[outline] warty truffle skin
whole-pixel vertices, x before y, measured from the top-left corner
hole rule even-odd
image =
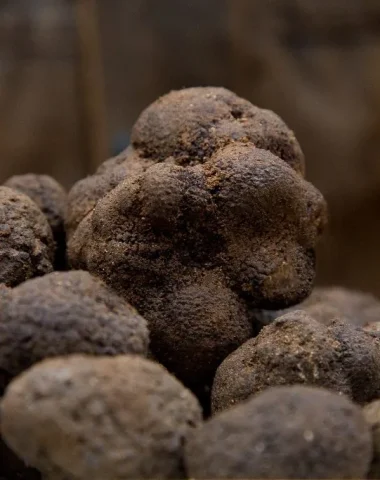
[[[302,311],[294,311],[276,319],[271,325],[264,327],[257,337],[249,340],[226,358],[217,370],[212,387],[212,412],[224,410],[271,386],[302,384],[322,387],[345,394],[357,403],[364,404],[380,396],[380,346],[379,339],[357,327],[352,326],[341,320],[335,320],[328,326],[321,324]]]
[[[69,238],[74,232],[78,225],[95,206],[98,201],[121,182],[133,175],[142,173],[153,164],[163,162],[180,165],[193,165],[203,163],[209,160],[217,150],[235,142],[247,143],[262,149],[269,151],[286,162],[300,174],[304,174],[304,156],[294,134],[276,114],[268,110],[260,109],[226,89],[213,87],[195,87],[171,92],[151,104],[143,111],[132,129],[131,144],[126,150],[116,157],[109,159],[101,165],[95,174],[80,181],[69,192],[66,226]]]
[[[300,479],[365,478],[371,459],[371,434],[359,407],[349,401],[346,397],[321,389],[300,386],[272,388],[233,408],[213,417],[190,436],[185,449],[185,459],[189,478],[200,479],[240,478],[265,479]]]
[[[77,353],[114,356],[128,353],[146,355],[148,346],[148,329],[145,321],[134,309],[115,294],[98,279],[92,276],[87,272],[72,271],[68,272],[55,272],[40,278],[28,281],[13,289],[10,300],[6,302],[0,312],[0,395],[11,379],[33,364],[46,358]]]
[[[28,196],[7,187],[0,186],[0,283],[13,287],[31,278],[43,275],[53,270],[54,252],[54,243],[51,229],[46,218],[38,207]]]
[[[56,246],[55,259],[55,267],[62,270],[66,265],[65,257],[66,247],[66,241],[64,224],[64,220],[66,212],[67,195],[64,189],[58,182],[48,175],[26,174],[24,175],[17,175],[10,178],[4,183],[5,186],[21,192],[28,196],[35,202],[47,219],[51,228]]]
[[[73,267],[86,269],[102,278],[141,312],[150,324],[153,353],[188,385],[195,379],[211,378],[216,367],[224,357],[252,335],[252,329],[247,312],[247,300],[258,307],[288,305],[301,300],[310,292],[314,278],[314,248],[325,222],[326,211],[324,201],[319,192],[284,162],[270,152],[237,142],[220,150],[206,163],[186,167],[164,163],[154,165],[143,173],[121,183],[99,202],[78,228],[69,243],[69,256]],[[212,298],[224,298],[227,305],[225,311],[214,308]]]
[[[4,438],[19,456],[40,470],[48,480],[74,479],[79,480],[90,480],[152,478],[181,478],[185,476],[183,468],[183,445],[190,431],[201,423],[201,412],[197,399],[160,365],[137,356],[101,357],[72,356],[45,361],[33,367],[11,383],[1,404],[1,428]]]

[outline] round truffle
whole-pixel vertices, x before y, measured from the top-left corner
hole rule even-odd
[[[11,383],[1,404],[1,429],[5,440],[20,457],[37,468],[50,480],[73,478],[80,480],[90,480],[152,478],[181,478],[185,476],[183,468],[183,445],[190,431],[201,422],[201,411],[196,398],[160,365],[136,356],[98,357],[73,356],[45,361],[33,367]]]
[[[370,430],[364,419],[360,409],[343,396],[321,389],[298,386],[272,388],[242,404],[235,407],[212,418],[190,436],[185,449],[185,460],[190,478],[194,478],[289,479],[314,478],[318,479],[365,478],[371,459],[371,439]]]
[[[258,108],[225,88],[211,87],[195,87],[172,92],[160,98],[143,111],[133,128],[131,138],[133,146],[143,157],[161,161],[171,158],[179,165],[186,165],[206,162],[218,149],[235,142],[251,143],[258,148],[268,150],[286,162],[299,173],[304,174],[304,156],[294,134],[276,114],[271,111]]]
[[[4,185],[27,195],[34,201],[47,218],[52,231],[56,246],[55,265],[57,269],[61,269],[65,268],[66,263],[65,259],[66,255],[66,240],[65,235],[64,220],[66,209],[67,196],[65,191],[59,183],[51,177],[46,175],[27,174],[10,177]]]
[[[53,270],[54,252],[54,243],[51,229],[46,218],[38,207],[28,196],[7,187],[1,186],[0,191],[0,283],[13,287],[28,279],[48,273]]]
[[[248,341],[227,357],[219,367],[215,376],[212,391],[212,408],[214,412],[228,408],[271,386],[302,384],[324,387],[337,392],[346,394],[357,403],[366,403],[380,396],[380,344],[378,339],[356,327],[350,325],[340,320],[335,320],[328,326],[319,323],[303,311],[295,311],[278,318],[271,324],[263,328],[257,337]]]
[[[165,163],[153,165],[142,174],[122,182],[99,202],[78,228],[69,243],[70,261],[75,268],[83,268],[99,276],[138,309],[150,324],[152,352],[188,386],[212,377],[216,367],[224,357],[252,335],[252,328],[246,306],[247,299],[258,307],[288,305],[299,301],[309,293],[314,279],[314,248],[325,222],[325,203],[319,192],[284,162],[270,152],[237,142],[218,151],[207,163],[190,166],[182,166]]]
[[[0,311],[0,395],[11,379],[26,369],[45,358],[78,353],[113,356],[127,353],[146,355],[148,346],[148,332],[145,320],[130,306],[109,289],[100,281],[86,272],[78,271],[55,272],[40,278],[28,281],[13,289],[11,297]]]
[[[376,479],[380,478],[380,400],[376,400],[366,405],[363,409],[364,416],[371,429],[372,435],[373,451],[371,467],[367,478],[371,478]]]

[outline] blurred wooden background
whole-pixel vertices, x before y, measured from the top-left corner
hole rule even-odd
[[[293,128],[306,154],[308,178],[324,193],[330,205],[331,217],[330,227],[320,251],[319,283],[336,283],[380,293],[380,255],[377,250],[380,239],[380,37],[380,1],[372,0],[97,0],[97,11],[102,64],[105,100],[104,125],[107,156],[122,148],[128,140],[130,129],[140,111],[158,96],[172,89],[195,85],[223,85],[261,106],[273,109]],[[99,133],[103,122],[89,124],[85,109],[87,89],[83,87],[83,40],[78,29],[78,4],[87,0],[2,0],[0,6],[0,182],[12,174],[32,171],[52,174],[67,187],[94,169],[99,160],[91,153],[91,132],[102,149]]]

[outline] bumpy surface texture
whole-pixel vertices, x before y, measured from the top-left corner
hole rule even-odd
[[[0,190],[0,283],[13,287],[28,279],[48,273],[53,270],[54,252],[54,243],[51,229],[44,215],[34,202],[27,196],[10,188],[2,186]]]
[[[228,408],[271,386],[303,384],[323,387],[346,394],[357,403],[366,403],[380,396],[380,344],[377,337],[341,320],[333,320],[329,326],[321,324],[302,311],[295,311],[276,319],[271,325],[264,327],[257,337],[248,341],[225,359],[216,372],[212,390],[212,407],[214,412]]]
[[[46,217],[51,228],[56,245],[55,266],[60,269],[65,267],[65,256],[66,246],[64,222],[66,211],[67,196],[65,191],[59,183],[51,177],[46,175],[27,174],[10,177],[3,185],[21,192],[30,197],[37,205]]]
[[[211,377],[218,363],[253,333],[247,312],[247,302],[258,307],[289,305],[303,299],[310,291],[314,277],[314,248],[325,221],[325,205],[320,194],[287,164],[267,151],[238,143],[226,147],[204,164],[184,167],[165,163],[154,165],[142,174],[120,184],[101,200],[78,228],[69,245],[70,260],[76,268],[84,268],[100,276],[136,307],[150,321],[152,349],[159,359],[188,384],[196,377],[197,381]]]
[[[380,478],[380,400],[375,400],[364,407],[363,411],[365,419],[371,428],[373,445],[373,450],[372,461],[370,471],[367,477],[368,478],[376,479]]]
[[[11,379],[38,361],[50,357],[75,353],[82,353],[98,355],[115,355],[129,353],[146,354],[148,345],[148,332],[145,320],[130,306],[109,289],[99,280],[93,277],[88,272],[73,271],[69,272],[56,272],[37,279],[30,280],[13,289],[11,297],[0,311],[0,394]]]
[[[360,409],[344,397],[321,389],[299,387],[282,387],[270,389],[247,402],[213,417],[191,436],[186,446],[186,463],[190,478],[211,479],[227,478],[286,479],[313,478],[317,479],[348,478],[365,478],[371,459],[371,435]]]
[[[8,389],[1,406],[2,420],[1,426],[4,438],[20,456],[43,472],[49,480],[66,479],[90,480],[153,478],[180,478],[184,476],[183,463],[183,446],[188,433],[201,422],[201,411],[195,397],[161,366],[142,358],[134,356],[123,356],[112,358],[96,358],[76,356],[46,361],[30,369],[13,382]]]
[[[270,151],[293,167],[297,172],[304,174],[304,156],[294,134],[277,115],[270,111],[257,108],[224,88],[201,87],[174,91],[160,98],[141,113],[132,131],[132,144],[126,151],[104,163],[95,174],[77,183],[69,193],[67,228],[70,237],[79,224],[94,207],[98,200],[129,176],[142,172],[154,163],[165,162],[183,165],[202,163],[210,159],[214,152],[224,146],[237,141],[252,144],[259,148]]]
[[[270,323],[275,319],[291,311],[298,310],[302,310],[311,316],[316,320],[327,325],[335,318],[341,318],[350,324],[363,327],[367,330],[375,331],[380,330],[380,302],[377,298],[370,294],[362,292],[334,286],[335,287],[318,287],[314,289],[309,297],[299,304],[288,309],[278,311],[258,310],[251,310],[252,320],[259,326],[265,325]]]

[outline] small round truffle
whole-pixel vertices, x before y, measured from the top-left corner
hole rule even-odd
[[[64,223],[64,219],[66,210],[67,196],[65,191],[59,183],[51,177],[46,175],[27,174],[10,177],[4,185],[27,195],[34,201],[47,218],[52,231],[56,246],[55,265],[57,269],[61,269],[65,268],[66,263],[65,259],[66,255],[66,241]]]
[[[65,478],[83,480],[173,478],[181,478],[185,476],[183,469],[183,445],[190,431],[201,423],[201,411],[196,398],[160,365],[136,356],[98,357],[73,356],[45,361],[33,367],[13,381],[9,387],[1,404],[1,430],[5,440],[16,453],[27,462],[40,470],[48,480],[56,480]]]
[[[10,300],[6,302],[0,312],[0,395],[11,379],[26,369],[45,358],[78,353],[101,355],[137,354],[146,355],[148,346],[148,332],[145,320],[129,305],[120,298],[100,281],[86,272],[78,271],[55,272],[40,278],[28,281],[13,289]]]
[[[212,418],[190,436],[185,449],[185,460],[189,477],[202,479],[209,478],[293,479],[312,478],[318,479],[365,478],[371,459],[371,439],[370,430],[359,408],[343,396],[321,389],[298,386],[272,388],[242,404],[235,407]]]
[[[28,279],[48,273],[53,270],[54,252],[54,243],[51,229],[46,218],[38,207],[28,196],[7,187],[1,186],[0,191],[0,283],[13,287]]]
[[[367,478],[371,478],[376,479],[380,478],[380,400],[376,400],[366,405],[363,409],[364,417],[371,428],[372,434],[373,451],[371,467]]]
[[[303,311],[293,311],[281,317],[262,329],[258,336],[248,341],[227,357],[219,367],[215,376],[212,391],[212,408],[214,412],[226,409],[271,386],[302,384],[324,387],[347,395],[356,402],[363,404],[380,396],[380,345],[379,340],[358,327],[352,326],[341,320],[335,320],[328,326],[319,323]]]

